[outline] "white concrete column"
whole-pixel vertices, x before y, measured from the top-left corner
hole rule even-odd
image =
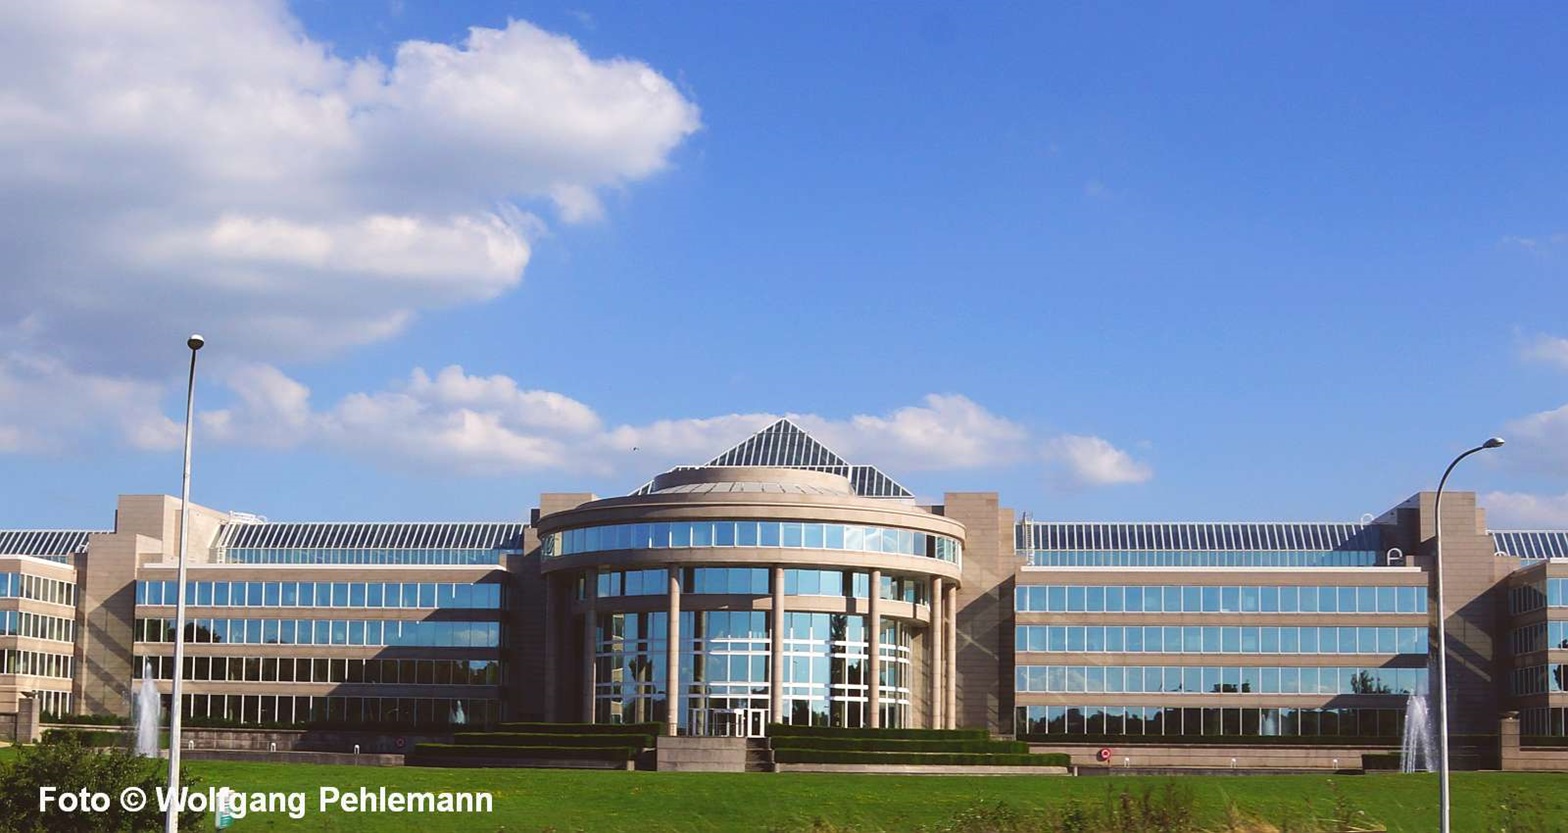
[[[941,728],[945,726],[943,717],[945,700],[943,668],[945,663],[943,647],[945,632],[942,615],[943,607],[943,580],[939,577],[933,577],[929,591],[929,621],[927,632],[928,660],[931,684],[929,698],[930,728]]]
[[[944,710],[948,729],[957,728],[958,715],[956,700],[958,652],[957,621],[958,611],[956,586],[950,584],[945,587],[945,597],[943,607],[943,614],[945,618],[946,667],[944,672],[946,680]]]
[[[778,565],[771,569],[772,595],[772,607],[770,613],[770,722],[783,723],[784,635],[785,631],[784,586],[784,569]]]
[[[870,574],[869,608],[867,620],[868,640],[868,662],[867,667],[868,703],[867,726],[874,729],[881,727],[880,704],[880,671],[881,667],[880,646],[881,617],[880,610],[880,589],[882,572],[878,569],[873,569]]]
[[[585,575],[585,594],[582,625],[581,720],[586,723],[593,723],[595,715],[596,651],[596,626],[597,568],[590,568]]]
[[[671,736],[677,735],[680,722],[680,628],[681,606],[680,567],[668,567],[668,585],[666,671],[665,683],[667,706],[666,733]]]

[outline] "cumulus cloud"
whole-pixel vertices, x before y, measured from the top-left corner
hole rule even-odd
[[[1146,482],[1154,476],[1150,465],[1138,461],[1125,451],[1098,436],[1064,435],[1052,439],[1045,445],[1044,454],[1048,470],[1054,482],[1065,488],[1084,488]]]
[[[1505,457],[1518,467],[1547,473],[1568,475],[1568,404],[1553,410],[1540,412],[1509,422],[1503,434],[1509,442],[1510,453]]]
[[[0,355],[0,453],[56,453],[74,448],[86,438],[100,437],[136,449],[167,450],[180,446],[182,429],[159,410],[161,386],[146,381],[75,372],[55,360],[25,355]]]
[[[1038,443],[1029,430],[960,395],[928,395],[922,402],[881,415],[855,415],[841,420],[813,414],[735,414],[609,426],[590,406],[560,393],[531,389],[504,375],[480,376],[451,365],[432,375],[421,368],[384,391],[353,393],[320,410],[311,404],[309,389],[270,366],[247,366],[225,373],[224,384],[233,391],[234,406],[198,415],[205,436],[222,443],[271,447],[303,447],[358,456],[384,466],[423,468],[467,475],[491,475],[553,470],[592,475],[645,474],[671,465],[700,463],[785,415],[850,461],[873,463],[892,471],[1004,468],[1039,461]],[[1148,480],[1153,471],[1101,438],[1066,436],[1048,442],[1052,461],[1080,488]]]
[[[1564,338],[1545,335],[1538,335],[1524,344],[1521,350],[1521,355],[1524,359],[1552,364],[1564,369],[1568,369],[1568,338]]]
[[[424,310],[493,299],[520,284],[542,209],[564,223],[603,218],[602,192],[619,192],[669,166],[672,152],[701,125],[697,107],[658,71],[635,59],[590,57],[575,41],[518,20],[499,28],[473,28],[458,43],[404,42],[386,64],[373,57],[344,56],[310,37],[281,1],[97,3],[63,0],[0,5],[0,260],[0,352],[8,375],[40,353],[59,362],[3,382],[34,385],[40,373],[53,373],[58,390],[81,378],[142,384],[168,384],[166,359],[150,347],[180,342],[193,320],[241,360],[283,362],[317,359],[398,335]],[[7,445],[25,444],[43,427],[0,420]]]
[[[1568,528],[1568,493],[1556,496],[1495,491],[1485,494],[1480,503],[1487,508],[1488,525],[1497,529],[1535,529]]]
[[[864,460],[877,460],[879,465],[900,470],[978,468],[1011,464],[1028,454],[1028,432],[1022,426],[994,414],[963,395],[927,395],[921,405],[900,408],[887,416],[853,416],[844,423],[805,414],[796,419],[802,427],[842,455]]]

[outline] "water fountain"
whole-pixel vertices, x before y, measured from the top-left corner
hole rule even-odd
[[[461,726],[466,724],[466,716],[461,701],[458,701],[451,717],[451,724]]]
[[[1407,773],[1435,771],[1436,762],[1433,728],[1426,683],[1422,682],[1408,698],[1401,754],[1401,772]],[[1434,676],[1429,669],[1426,679],[1430,679]]]
[[[141,689],[136,698],[135,750],[137,755],[144,757],[157,757],[159,753],[159,730],[160,698],[148,663],[144,661]]]

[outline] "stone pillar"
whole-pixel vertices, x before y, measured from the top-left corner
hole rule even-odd
[[[784,569],[776,565],[772,570],[772,607],[770,613],[770,722],[783,723],[784,641],[785,626],[784,593]]]
[[[949,585],[944,588],[945,596],[943,608],[946,654],[948,667],[944,669],[945,687],[943,712],[946,722],[946,728],[957,728],[957,685],[956,662],[958,651],[957,625],[958,611],[956,586]]]
[[[558,714],[559,690],[562,684],[559,665],[560,645],[564,629],[561,622],[561,602],[558,591],[562,582],[558,577],[546,574],[543,578],[545,585],[545,613],[544,678],[545,682],[544,701],[544,714],[546,722],[555,722],[560,719]]]
[[[872,729],[881,728],[880,701],[881,658],[880,653],[880,637],[881,623],[880,602],[881,570],[873,569],[870,574],[869,606],[867,621],[868,651],[868,660],[866,668],[868,700],[867,707],[867,726]]]
[[[1520,751],[1520,725],[1517,711],[1507,711],[1502,714],[1499,723],[1499,769],[1504,771],[1525,769],[1522,765]]]
[[[18,697],[17,702],[16,725],[16,744],[30,744],[37,743],[41,737],[41,718],[36,697],[31,692],[22,692]]]
[[[597,568],[586,570],[582,630],[582,644],[581,698],[582,722],[593,723],[595,714],[596,652],[596,624]]]
[[[930,670],[931,689],[929,698],[930,728],[940,728],[944,726],[945,689],[943,671],[945,660],[942,642],[945,634],[943,619],[943,579],[936,577],[931,580],[929,604],[929,624],[927,629],[928,663]]]
[[[668,567],[668,585],[666,671],[665,689],[667,706],[666,733],[671,736],[677,735],[680,721],[680,640],[681,592],[679,567]]]

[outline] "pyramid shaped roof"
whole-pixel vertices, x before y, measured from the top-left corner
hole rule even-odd
[[[679,466],[677,470],[696,468],[750,466],[801,469],[839,474],[849,479],[857,495],[864,497],[899,499],[913,499],[912,493],[874,466],[851,464],[819,442],[791,420],[781,418],[717,456],[703,466]],[[633,493],[646,495],[651,489],[651,482]]]

